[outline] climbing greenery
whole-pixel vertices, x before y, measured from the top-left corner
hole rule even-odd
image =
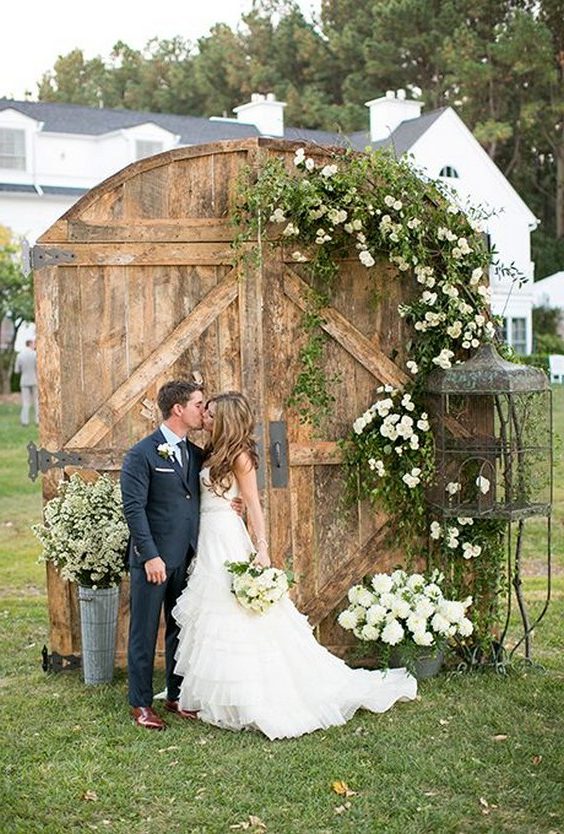
[[[324,364],[322,323],[324,307],[330,303],[341,260],[354,254],[371,276],[386,260],[395,267],[395,280],[406,284],[398,314],[407,321],[411,335],[406,344],[407,357],[401,384],[381,386],[342,442],[347,478],[347,497],[350,504],[365,498],[389,514],[393,531],[412,564],[421,554],[421,542],[428,541],[428,561],[444,570],[450,590],[456,597],[479,592],[488,603],[476,606],[479,639],[488,640],[496,614],[494,599],[499,590],[501,542],[499,527],[476,519],[458,525],[458,537],[449,536],[436,519],[431,522],[424,492],[434,475],[434,450],[424,394],[426,378],[431,371],[469,358],[482,343],[493,340],[497,329],[489,311],[488,273],[491,259],[482,235],[483,211],[457,203],[454,195],[416,170],[408,159],[397,160],[385,152],[358,154],[345,149],[323,154],[322,162],[298,146],[292,161],[271,157],[256,171],[247,171],[239,182],[237,211],[234,220],[242,232],[239,240],[257,237],[260,242],[284,247],[294,262],[300,264],[311,288],[302,325],[308,337],[300,355],[300,368],[290,400],[302,418],[320,432],[332,405]]]

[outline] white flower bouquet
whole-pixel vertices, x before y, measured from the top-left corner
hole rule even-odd
[[[69,481],[61,483],[58,494],[45,505],[44,524],[33,525],[32,530],[44,548],[38,561],[54,563],[62,577],[85,587],[106,588],[117,586],[126,572],[125,555],[129,533],[122,509],[120,484],[105,475],[90,483],[83,480],[78,474],[73,474]]]
[[[225,566],[232,575],[232,592],[241,605],[254,613],[263,614],[270,610],[271,606],[285,596],[293,583],[292,575],[283,570],[272,567],[266,567],[256,566],[251,563],[256,554],[251,554],[249,561],[235,562],[226,562]]]
[[[375,644],[384,649],[383,656],[388,659],[391,647],[401,646],[415,648],[414,655],[422,647],[443,648],[449,639],[458,636],[463,638],[472,635],[474,625],[465,614],[472,601],[471,596],[463,601],[450,600],[444,597],[441,587],[444,577],[437,569],[427,578],[421,574],[408,574],[402,570],[397,570],[390,574],[374,574],[366,583],[353,586],[348,591],[349,606],[338,615],[338,622],[344,629],[349,630],[362,642]]]

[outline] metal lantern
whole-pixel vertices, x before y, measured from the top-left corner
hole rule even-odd
[[[524,641],[526,659],[531,659],[531,632],[546,612],[550,596],[552,475],[552,392],[546,375],[542,370],[504,360],[492,345],[484,345],[470,359],[443,370],[437,369],[429,375],[426,388],[431,401],[436,445],[436,479],[428,494],[431,506],[447,521],[451,518],[494,519],[506,521],[507,577],[513,585],[524,632],[511,651],[511,656]],[[531,623],[523,595],[521,573],[526,520],[534,517],[546,518],[546,559],[547,593],[540,614]],[[501,654],[511,615],[511,593],[508,589],[506,620],[497,644]]]

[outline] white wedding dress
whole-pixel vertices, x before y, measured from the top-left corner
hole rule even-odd
[[[343,724],[361,707],[376,712],[384,712],[397,701],[414,699],[417,691],[416,680],[402,668],[382,672],[350,668],[318,643],[305,616],[299,613],[289,598],[283,598],[261,616],[242,607],[231,592],[231,577],[224,562],[247,560],[254,548],[242,519],[232,510],[230,503],[238,491],[235,483],[222,498],[205,485],[209,471],[206,467],[201,473],[201,513],[198,549],[187,586],[172,612],[180,626],[175,672],[184,677],[179,701],[182,709],[197,710],[202,721],[231,730],[258,729],[271,739],[294,737],[320,729]]]

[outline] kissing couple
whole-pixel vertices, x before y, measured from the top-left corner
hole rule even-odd
[[[253,560],[259,566],[270,566],[268,540],[257,484],[258,454],[253,436],[254,420],[251,406],[243,394],[232,391],[219,394],[206,401],[200,383],[176,379],[163,385],[157,395],[163,422],[156,431],[136,444],[126,455],[120,477],[124,510],[130,533],[130,627],[128,653],[129,703],[136,724],[147,729],[165,730],[165,723],[153,708],[153,669],[159,622],[163,605],[165,623],[166,695],[163,708],[182,719],[197,719],[230,730],[254,729],[271,739],[290,738],[344,723],[360,708],[382,713],[399,700],[412,700],[416,697],[417,682],[404,668],[379,671],[352,669],[318,643],[307,620],[286,595],[261,616],[241,606],[231,591],[231,576],[224,563]],[[210,435],[204,450],[186,439],[187,432],[203,428]],[[252,541],[241,514],[244,505],[256,540]]]

